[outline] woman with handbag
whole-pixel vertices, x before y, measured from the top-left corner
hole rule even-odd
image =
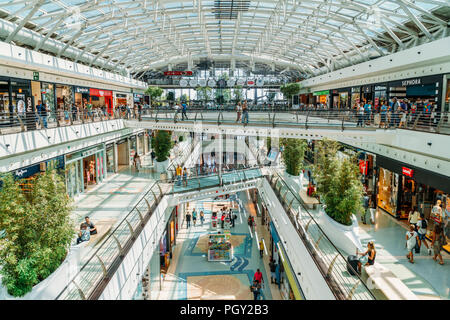
[[[439,257],[439,264],[442,265],[444,264],[442,256],[440,252],[442,248],[445,243],[445,236],[442,229],[441,225],[436,225],[432,237],[432,245],[434,253],[434,255],[433,260],[437,261],[437,257]]]

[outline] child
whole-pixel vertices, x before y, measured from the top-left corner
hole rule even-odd
[[[410,263],[414,263],[413,252],[414,249],[416,245],[416,241],[418,241],[419,240],[417,232],[415,230],[415,226],[411,224],[410,227],[410,229],[406,234],[407,245],[408,253],[406,256],[408,259]]]

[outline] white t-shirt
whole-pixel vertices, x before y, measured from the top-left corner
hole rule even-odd
[[[411,250],[415,247],[416,243],[417,232],[413,231],[414,232],[409,231],[408,230],[406,234],[407,236],[407,247],[410,251]]]
[[[422,228],[422,224],[424,220],[419,220],[417,223],[418,229],[418,233],[424,235],[422,234],[426,234],[427,230],[426,228]]]

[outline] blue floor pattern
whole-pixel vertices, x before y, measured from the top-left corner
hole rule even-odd
[[[187,300],[187,278],[194,276],[223,275],[236,275],[248,282],[243,284],[250,287],[255,272],[259,268],[263,274],[263,279],[265,284],[271,283],[266,277],[265,267],[260,257],[256,241],[250,234],[247,224],[247,213],[242,210],[238,215],[235,226],[232,230],[230,234],[245,236],[244,240],[241,245],[234,249],[234,259],[230,262],[209,262],[205,253],[195,250],[197,242],[202,235],[206,235],[211,231],[209,228],[211,216],[211,212],[204,209],[203,202],[199,201],[193,205],[198,213],[203,210],[205,214],[205,222],[203,226],[197,224],[195,227],[191,225],[187,235],[188,239],[185,240],[178,261],[175,272],[175,276],[179,279],[174,289],[172,299],[183,300]],[[270,288],[264,284],[261,294],[261,299],[272,299]],[[187,228],[184,223],[183,228]]]

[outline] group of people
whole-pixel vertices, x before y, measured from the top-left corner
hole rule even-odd
[[[373,123],[377,125],[381,128],[396,127],[400,128],[405,127],[409,124],[414,123],[417,119],[417,117],[421,117],[419,124],[432,125],[438,121],[438,116],[434,115],[437,110],[437,106],[433,101],[418,99],[414,102],[407,99],[398,99],[395,97],[388,102],[384,101],[381,101],[380,105],[374,106],[371,100],[369,100],[364,103],[357,102],[354,106],[357,114],[357,125],[362,127]],[[379,120],[375,119],[379,113]]]
[[[247,100],[245,100],[242,104],[240,101],[238,102],[236,107],[237,117],[236,122],[238,122],[240,121],[244,124],[248,124],[249,120],[248,107]],[[241,114],[242,115],[242,122],[241,120]]]
[[[77,244],[80,244],[81,242],[88,241],[90,240],[90,236],[93,235],[97,234],[97,229],[92,221],[91,222],[89,216],[85,216],[85,222],[83,222],[80,226],[80,230],[78,233]]]
[[[188,212],[186,214],[186,227],[189,228],[190,228],[191,224],[191,217],[192,219],[194,227],[196,225],[197,217],[197,211],[193,207],[192,213]],[[200,215],[199,213],[201,225],[203,226],[205,219],[204,212],[202,211],[200,211]]]
[[[186,167],[183,168],[178,164],[175,171],[176,175],[177,185],[180,186],[181,186],[181,182],[183,182],[183,186],[186,187],[187,187],[187,182],[188,172]]]
[[[429,227],[428,222],[425,218],[424,214],[420,214],[415,206],[411,212],[410,212],[408,220],[410,224],[409,229],[406,233],[406,245],[408,252],[406,256],[410,263],[414,263],[414,252],[419,253],[423,242],[428,250],[428,254],[431,255],[433,248],[433,260],[437,261],[442,266],[444,263],[441,252],[443,250],[443,246],[447,243],[445,231],[448,226],[448,215],[444,213],[443,209],[441,207],[441,200],[437,200],[431,211],[430,219],[431,239],[431,244],[429,245],[427,241],[426,235]]]

